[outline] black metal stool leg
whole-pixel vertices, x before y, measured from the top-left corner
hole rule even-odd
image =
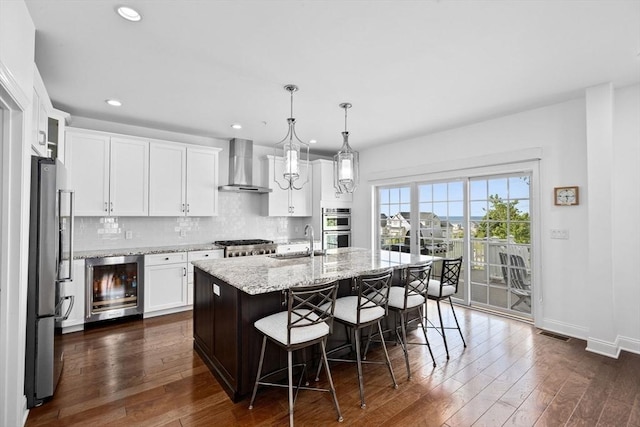
[[[288,392],[289,410],[289,414],[290,426],[294,426],[293,413],[294,404],[293,389],[293,373],[292,352],[290,349],[287,353],[288,373]]]
[[[436,366],[436,364],[435,360],[427,335],[427,330],[426,326],[422,320],[423,314],[421,309],[419,309],[419,316],[418,318],[424,334],[426,344],[428,348],[430,355],[432,359],[434,369]]]
[[[366,406],[364,398],[363,379],[362,364],[361,360],[360,343],[360,330],[354,327],[354,335],[356,351],[357,369],[358,374],[359,388],[361,403],[361,408],[365,408]]]
[[[404,315],[403,313],[398,313],[400,317],[401,328],[402,336],[401,343],[405,358],[406,367],[407,371],[407,378],[411,380],[411,374],[408,353],[408,344],[406,334],[406,325]]]
[[[262,370],[267,340],[266,336],[264,336],[262,345],[261,354],[259,362],[258,370],[254,387],[251,400],[250,402],[249,409],[253,409],[253,404],[255,399]]]
[[[456,325],[463,343],[463,345],[466,349],[466,343],[462,334],[455,312],[453,304],[451,300],[451,297],[449,297],[449,301]]]
[[[441,311],[440,300],[436,300],[440,324],[441,331],[444,343],[446,352],[446,356],[449,361],[450,356],[449,355],[448,348],[445,331]]]
[[[321,345],[322,357],[325,367],[327,374],[327,376],[335,407],[338,414],[338,421],[341,422],[343,421],[343,417],[342,417],[340,408],[338,402],[336,393],[329,366],[326,353],[326,339],[320,342]]]
[[[384,351],[387,366],[392,379],[393,384],[394,388],[398,389],[398,387],[393,371],[390,361],[389,357],[384,340],[382,342],[382,347]],[[379,332],[382,337],[382,330],[381,325],[379,320],[377,323]]]

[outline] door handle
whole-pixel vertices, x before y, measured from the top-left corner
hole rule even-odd
[[[75,299],[73,295],[69,295],[62,298],[61,299],[56,307],[55,313],[56,317],[55,318],[56,321],[63,321],[67,320],[69,316],[74,305],[74,303]],[[59,310],[60,310],[65,300],[69,300],[70,302],[69,306],[66,311],[64,315],[60,316],[59,314]]]
[[[186,267],[183,267],[183,275],[185,278],[187,274],[187,270]]]
[[[62,194],[69,193],[69,271],[67,277],[60,277],[60,272],[61,268],[59,268],[58,275],[58,282],[66,282],[74,280],[73,268],[74,248],[73,242],[74,238],[74,203],[75,195],[74,191],[68,190],[58,190],[58,218],[60,222],[59,227],[59,253],[62,254],[63,244],[63,234],[62,219],[63,215],[62,206]],[[62,256],[60,256],[60,263],[62,263]]]

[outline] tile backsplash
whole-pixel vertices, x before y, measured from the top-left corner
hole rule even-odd
[[[218,216],[210,217],[76,217],[75,222],[74,242],[76,251],[105,249],[161,246],[181,244],[209,243],[218,240],[259,238],[277,241],[303,237],[304,225],[311,222],[311,218],[269,217],[261,216],[262,196],[257,194],[220,192],[218,196]]]

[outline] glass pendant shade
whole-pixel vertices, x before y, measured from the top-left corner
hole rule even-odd
[[[342,147],[334,157],[334,185],[335,189],[338,194],[351,193],[357,188],[359,181],[359,154],[351,148],[348,141],[349,133],[347,130],[347,110],[352,105],[348,103],[344,103],[339,106],[345,110],[345,131],[342,132],[343,138],[343,143]]]
[[[290,142],[285,145],[284,150],[284,171],[283,176],[285,180],[290,181],[294,181],[298,179],[300,174],[299,170],[300,148],[297,144]]]
[[[348,193],[352,193],[357,187],[359,180],[359,154],[351,149],[348,142],[348,132],[343,132],[344,142],[342,148],[334,157],[334,186],[337,192],[341,194]]]

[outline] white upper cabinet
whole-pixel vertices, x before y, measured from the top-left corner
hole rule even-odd
[[[313,209],[312,196],[312,183],[313,179],[311,171],[307,174],[308,178],[308,182],[299,190],[290,191],[281,189],[278,184],[274,182],[274,167],[276,176],[281,177],[284,172],[284,162],[282,158],[269,155],[263,161],[263,170],[265,177],[266,186],[273,190],[263,196],[266,201],[266,205],[264,209],[265,215],[270,216],[283,216],[306,217],[312,216]],[[305,165],[300,165],[301,171],[301,176],[305,176],[307,169]],[[288,199],[291,195],[291,201]]]
[[[67,186],[75,191],[75,216],[109,216],[108,204],[109,200],[109,152],[110,139],[109,135],[78,132],[67,130],[66,137],[66,159],[68,178]]]
[[[186,214],[192,216],[210,216],[217,215],[218,181],[218,154],[221,149],[215,148],[192,146],[187,146],[187,210]]]
[[[68,175],[68,187],[76,192],[76,216],[148,216],[148,187],[149,143],[145,140],[112,136],[106,133],[71,129],[66,130],[66,160]]]
[[[33,154],[46,157],[47,153],[48,129],[48,112],[53,109],[52,105],[45,87],[38,70],[34,64],[33,69],[33,89],[31,111],[32,115],[31,138],[31,145]]]
[[[325,207],[336,207],[349,206],[352,202],[353,198],[351,193],[341,194],[337,193],[334,186],[333,167],[333,161],[323,159],[319,159],[312,162],[313,172],[313,178],[314,210],[319,212],[320,208]]]
[[[143,140],[111,137],[110,156],[110,199],[109,203],[110,215],[119,216],[148,216],[148,201],[149,145],[148,141]]]
[[[149,206],[149,216],[212,216],[217,214],[217,188],[218,166],[218,153],[221,149],[208,147],[188,146],[183,144],[158,142],[154,141],[150,147]]]
[[[149,199],[149,216],[183,216],[186,212],[186,183],[187,151],[185,146],[180,144],[153,142],[150,147]]]

